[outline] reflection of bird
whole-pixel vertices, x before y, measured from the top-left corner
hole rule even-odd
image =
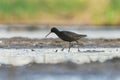
[[[77,40],[78,40],[83,37],[86,37],[88,35],[83,35],[77,34],[73,32],[65,31],[60,31],[56,28],[52,28],[50,33],[46,35],[46,37],[51,33],[53,32],[54,33],[60,38],[65,41],[69,42],[69,50],[67,51],[70,51],[71,46],[72,48],[71,43],[72,41],[76,41],[77,45],[79,44]],[[81,51],[79,49],[79,45],[78,47],[78,51]]]

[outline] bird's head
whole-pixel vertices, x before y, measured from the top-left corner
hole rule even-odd
[[[54,27],[52,29],[51,27],[51,32],[53,32],[53,33],[57,31],[58,31],[58,29]]]
[[[47,37],[50,33],[54,33],[58,32],[58,29],[54,27],[52,29],[51,27],[51,32],[50,32],[44,37]]]

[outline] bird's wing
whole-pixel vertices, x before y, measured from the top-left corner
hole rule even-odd
[[[60,32],[67,36],[72,37],[86,37],[87,35],[78,34],[73,32],[66,31],[62,31]]]

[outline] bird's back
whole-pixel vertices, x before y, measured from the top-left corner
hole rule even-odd
[[[58,36],[63,40],[71,42],[71,41],[75,41],[83,37],[86,37],[86,35],[83,35],[72,32],[66,31],[60,31],[60,34]]]

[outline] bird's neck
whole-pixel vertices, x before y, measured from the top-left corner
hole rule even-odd
[[[60,33],[59,29],[58,31],[57,29],[54,33],[57,35]]]

